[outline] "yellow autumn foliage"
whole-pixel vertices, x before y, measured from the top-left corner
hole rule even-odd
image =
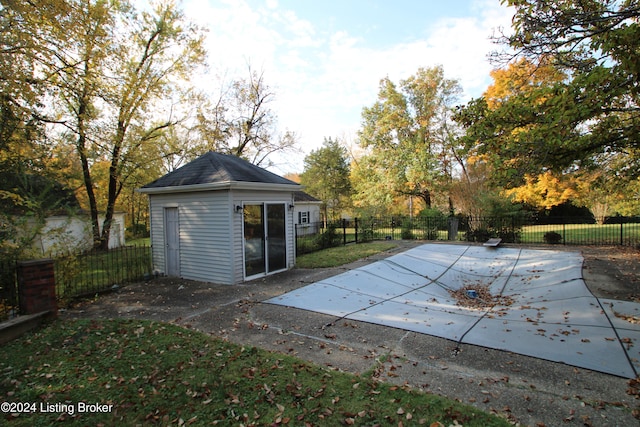
[[[514,201],[526,203],[533,206],[541,208],[548,209],[578,197],[578,193],[576,190],[576,183],[572,180],[565,177],[560,177],[549,171],[537,176],[525,175],[525,185],[510,189],[505,191],[505,195],[513,198]]]

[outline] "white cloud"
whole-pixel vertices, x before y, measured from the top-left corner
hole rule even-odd
[[[343,31],[333,34],[329,41],[329,50],[322,59],[322,67],[314,75],[301,75],[305,88],[287,94],[281,107],[281,119],[303,129],[303,144],[306,152],[318,147],[325,136],[339,136],[345,133],[354,134],[360,124],[360,113],[363,107],[371,105],[376,100],[379,80],[386,76],[397,82],[414,74],[419,67],[443,66],[446,76],[460,81],[464,91],[462,102],[480,95],[490,82],[489,74],[492,68],[487,59],[487,55],[494,46],[489,39],[491,28],[504,22],[504,18],[511,19],[506,14],[493,11],[474,17],[442,20],[430,30],[427,38],[399,44],[382,49],[367,48],[356,38]]]
[[[232,1],[216,6],[205,0],[191,0],[185,3],[185,10],[189,17],[198,24],[208,29],[206,47],[209,57],[209,62],[215,67],[232,73],[245,72],[247,63],[256,64],[268,64],[272,67],[276,57],[275,53],[278,45],[282,43],[282,37],[278,32],[265,25],[263,15],[258,11],[251,9],[248,4],[242,1]]]
[[[415,73],[419,67],[443,66],[446,76],[460,81],[464,91],[464,102],[481,94],[490,82],[489,74],[491,68],[486,55],[495,47],[489,39],[494,29],[501,27],[509,28],[511,17],[510,11],[495,0],[477,0],[474,4],[475,16],[456,18],[443,18],[428,28],[415,29],[425,37],[377,48],[366,44],[366,40],[355,36],[343,28],[331,33],[315,28],[313,23],[298,17],[294,11],[281,9],[276,0],[266,0],[265,7],[253,9],[243,1],[231,1],[214,8],[206,0],[191,0],[184,5],[189,16],[209,28],[208,49],[211,63],[232,75],[243,77],[246,73],[247,62],[255,69],[264,69],[266,82],[275,89],[277,99],[274,104],[282,129],[288,128],[299,133],[305,154],[320,146],[324,137],[354,135],[360,123],[360,114],[363,107],[371,105],[376,99],[380,79],[389,76],[394,82],[406,78]],[[303,161],[301,156],[292,168],[301,171]]]

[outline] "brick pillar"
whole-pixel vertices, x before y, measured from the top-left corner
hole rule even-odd
[[[25,261],[18,262],[17,270],[19,301],[20,310],[21,314],[33,314],[45,311],[49,311],[51,316],[57,316],[57,304],[55,288],[54,262],[50,259],[43,259],[39,260]]]

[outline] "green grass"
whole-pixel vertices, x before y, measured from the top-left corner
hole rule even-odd
[[[147,246],[128,246],[107,251],[95,251],[85,254],[74,254],[56,259],[56,277],[57,295],[61,298],[71,298],[75,296],[88,294],[110,289],[113,284],[120,285],[143,278],[145,274],[150,274],[152,269],[151,256],[151,248]]]
[[[603,224],[605,225],[593,224],[541,225],[533,226],[523,226],[521,233],[521,243],[545,243],[544,234],[548,232],[556,232],[565,237],[564,240],[567,244],[576,244],[599,245],[603,244],[614,245],[636,243],[640,243],[640,224],[636,223],[628,224]]]
[[[429,425],[436,421],[449,425],[455,422],[467,426],[508,426],[505,420],[451,400],[382,383],[370,377],[356,376],[319,367],[286,355],[236,345],[170,324],[133,320],[76,320],[54,322],[44,328],[5,345],[0,355],[0,402],[35,404],[35,413],[1,414],[12,426],[87,425],[309,425],[396,425],[400,423]],[[80,403],[112,405],[107,413],[78,413]],[[65,404],[72,414],[55,410],[55,404]],[[40,412],[42,408],[54,408],[54,412]]]
[[[395,243],[385,242],[367,242],[369,243],[354,244],[330,248],[323,250],[303,255],[296,258],[296,267],[301,268],[320,268],[333,267],[349,263],[368,256],[391,249],[397,246]]]
[[[564,240],[560,242],[570,245],[612,245],[635,246],[640,245],[640,223],[629,223],[627,224],[571,224],[523,226],[516,229],[518,243],[533,244],[543,244],[547,243],[544,238],[545,233],[553,231],[564,236]],[[432,227],[428,228],[423,228],[416,226],[406,230],[399,226],[393,228],[386,226],[377,226],[371,229],[364,223],[358,231],[358,240],[366,239],[381,240],[390,235],[393,239],[407,238],[402,231],[410,231],[411,239],[428,240],[448,240],[448,231]],[[312,245],[314,236],[301,236],[298,241],[305,245]],[[355,241],[355,228],[346,228],[347,241]],[[460,229],[455,240],[460,241],[466,241],[466,230]],[[338,227],[337,232],[341,240],[343,231]]]
[[[144,238],[139,238],[127,239],[126,244],[128,246],[151,246],[151,241],[150,237],[142,237]]]

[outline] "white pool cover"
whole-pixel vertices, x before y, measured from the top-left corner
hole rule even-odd
[[[271,299],[265,302],[325,313],[341,318],[363,321],[445,338],[461,344],[471,344],[503,350],[635,379],[640,369],[640,325],[636,322],[640,315],[640,303],[595,298],[582,280],[582,256],[576,252],[499,248],[445,244],[426,244],[388,258],[321,281]],[[462,289],[489,287],[490,294],[498,299],[498,305],[478,304],[484,308],[474,308],[451,291]]]

